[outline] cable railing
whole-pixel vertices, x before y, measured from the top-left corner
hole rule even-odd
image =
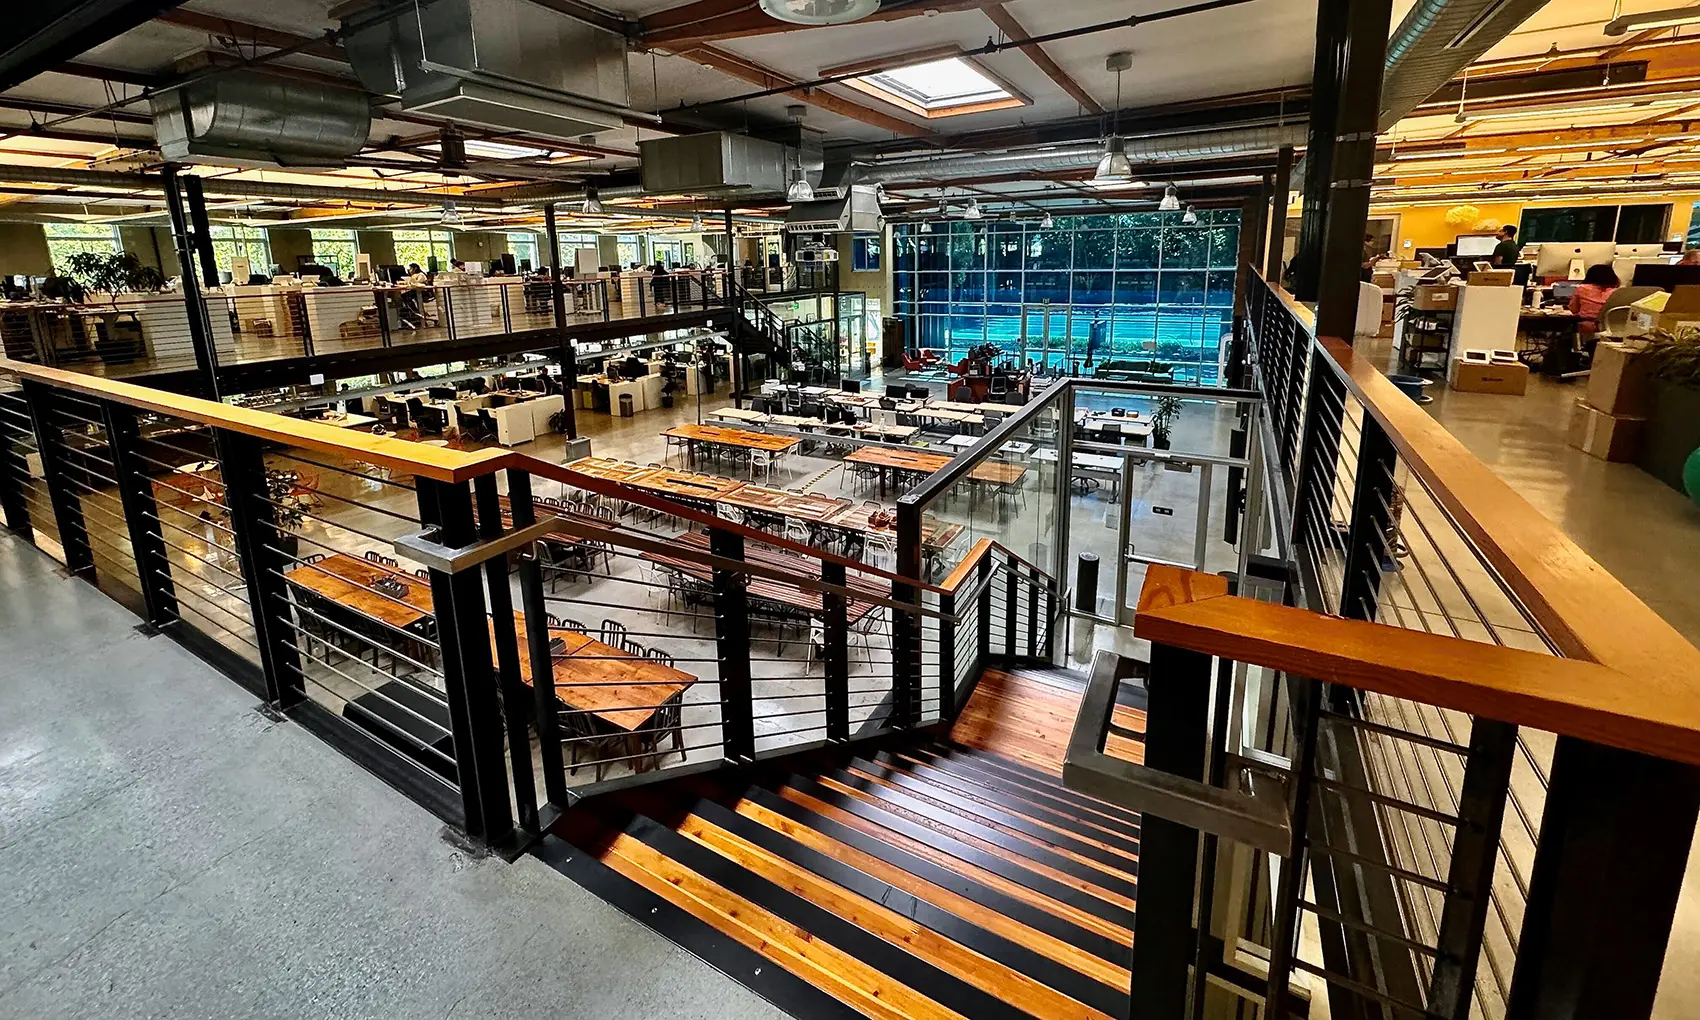
[[[1252,421],[1268,472],[1249,495],[1273,510],[1273,529],[1257,543],[1270,584],[1241,569],[1230,581],[1160,566],[1148,570],[1134,631],[1151,642],[1149,734],[1214,748],[1207,757],[1148,755],[1148,771],[1105,760],[1091,691],[1070,755],[1075,780],[1105,795],[1114,790],[1155,816],[1206,833],[1206,860],[1215,860],[1218,839],[1258,848],[1233,857],[1225,897],[1240,913],[1197,951],[1216,954],[1240,941],[1265,948],[1273,975],[1264,1015],[1284,1015],[1291,979],[1329,997],[1336,1015],[1498,1018],[1543,1015],[1574,992],[1578,973],[1614,973],[1609,1015],[1647,1015],[1694,824],[1700,653],[1592,561],[1344,342],[1314,336],[1312,314],[1277,288],[1252,280],[1243,342],[1251,380],[1266,399]],[[1147,827],[1145,879],[1157,873],[1162,826]],[[1598,944],[1616,944],[1614,964],[1583,962]],[[1099,702],[1122,680],[1094,675]],[[1644,860],[1615,841],[1638,832]],[[1207,873],[1199,887],[1207,902],[1218,877]],[[1142,910],[1141,933],[1165,930]],[[1198,974],[1225,961],[1199,956]]]
[[[1062,601],[1047,575],[991,541],[979,543],[947,584],[926,584],[867,551],[879,522],[859,541],[793,520],[656,492],[498,449],[465,453],[44,367],[0,361],[0,504],[7,526],[277,707],[477,839],[509,848],[543,833],[553,815],[581,799],[646,782],[944,723],[987,668],[1046,657]]]

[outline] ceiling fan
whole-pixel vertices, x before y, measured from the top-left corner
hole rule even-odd
[[[816,26],[844,24],[865,18],[881,9],[880,0],[760,0],[760,8],[770,16],[778,20],[794,24]]]

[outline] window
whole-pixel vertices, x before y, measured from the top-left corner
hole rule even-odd
[[[509,252],[517,264],[525,263],[534,269],[540,266],[538,235],[528,232],[516,232],[507,234]]]
[[[210,227],[211,242],[216,266],[221,273],[234,273],[233,265],[236,258],[245,258],[249,260],[251,273],[267,274],[271,264],[268,239],[264,229],[240,225],[215,224]]]
[[[882,240],[877,234],[868,236],[856,236],[852,241],[853,257],[853,270],[857,272],[871,272],[881,270]]]
[[[447,270],[452,256],[452,235],[449,231],[431,230],[395,230],[392,234],[398,264],[405,266],[416,262],[423,269],[429,269],[430,260],[436,258],[438,271]]]
[[[916,115],[933,118],[1003,109],[1025,105],[1027,100],[993,76],[989,70],[966,57],[954,56],[908,66],[890,66],[844,82],[850,86]]]
[[[1606,205],[1526,209],[1522,214],[1518,239],[1519,243],[1614,241],[1621,243],[1659,243],[1666,239],[1671,210],[1669,204],[1616,206]]]
[[[623,269],[637,264],[641,264],[643,256],[641,251],[640,238],[634,235],[617,235],[617,248],[619,264]]]
[[[66,263],[72,255],[87,252],[109,255],[118,253],[121,249],[117,228],[109,225],[49,223],[44,227],[51,261],[55,272],[62,274],[66,272]]]
[[[1651,205],[1626,205],[1620,207],[1614,238],[1618,243],[1633,244],[1645,244],[1660,243],[1666,239],[1672,207],[1668,204]]]
[[[332,268],[338,277],[346,280],[354,278],[357,249],[354,230],[310,230],[314,259],[317,263]]]

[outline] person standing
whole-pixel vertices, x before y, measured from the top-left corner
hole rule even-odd
[[[1515,266],[1521,254],[1521,247],[1515,240],[1518,228],[1508,224],[1501,227],[1498,233],[1499,241],[1492,252],[1492,265],[1496,268],[1508,269]]]

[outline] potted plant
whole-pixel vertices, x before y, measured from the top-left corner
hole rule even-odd
[[[1160,396],[1155,402],[1151,417],[1153,447],[1166,450],[1171,448],[1171,440],[1172,428],[1182,409],[1182,400],[1174,396]]]
[[[1649,359],[1651,405],[1637,460],[1641,468],[1681,492],[1684,488],[1682,476],[1684,463],[1700,445],[1700,330],[1685,328],[1675,332],[1657,331],[1647,337],[1644,352],[1639,356]]]
[[[69,276],[88,291],[108,294],[112,304],[111,310],[100,313],[96,350],[104,362],[115,363],[133,361],[146,351],[140,320],[134,311],[120,310],[117,304],[119,294],[130,292],[158,293],[166,282],[158,270],[144,265],[130,252],[105,253],[79,252],[67,259],[66,268]]]
[[[277,528],[278,549],[291,559],[297,558],[299,550],[299,535],[295,532],[304,525],[306,517],[299,498],[293,494],[299,477],[293,472],[271,469],[265,471],[267,492],[274,509],[274,517]]]

